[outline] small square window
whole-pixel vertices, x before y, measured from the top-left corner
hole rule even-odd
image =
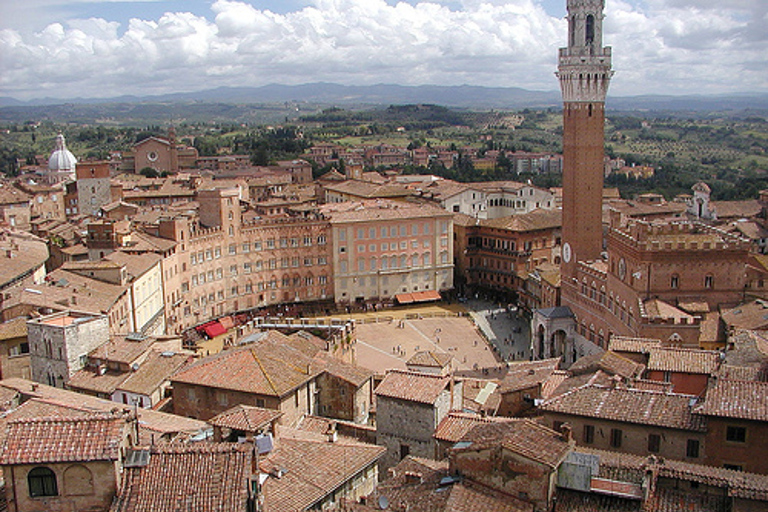
[[[726,433],[726,440],[731,442],[746,443],[746,427],[733,426],[727,426]]]

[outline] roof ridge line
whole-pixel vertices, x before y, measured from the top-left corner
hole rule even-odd
[[[267,381],[272,388],[275,393],[279,395],[279,394],[275,385],[265,369],[263,365],[252,347],[249,351],[261,370]]]

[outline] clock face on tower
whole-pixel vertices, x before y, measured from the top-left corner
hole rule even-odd
[[[572,256],[572,250],[570,244],[566,242],[563,246],[562,251],[563,258],[566,263],[570,263]]]

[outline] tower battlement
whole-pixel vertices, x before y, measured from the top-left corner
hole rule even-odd
[[[615,227],[611,228],[611,234],[626,244],[643,251],[666,252],[693,251],[740,251],[749,250],[750,244],[748,240],[714,227],[699,223],[685,222],[678,222],[659,224],[635,220],[622,227]]]

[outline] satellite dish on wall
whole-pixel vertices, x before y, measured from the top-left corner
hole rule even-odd
[[[378,499],[378,503],[379,507],[382,511],[387,509],[389,505],[389,501],[387,497],[383,495],[380,495]]]

